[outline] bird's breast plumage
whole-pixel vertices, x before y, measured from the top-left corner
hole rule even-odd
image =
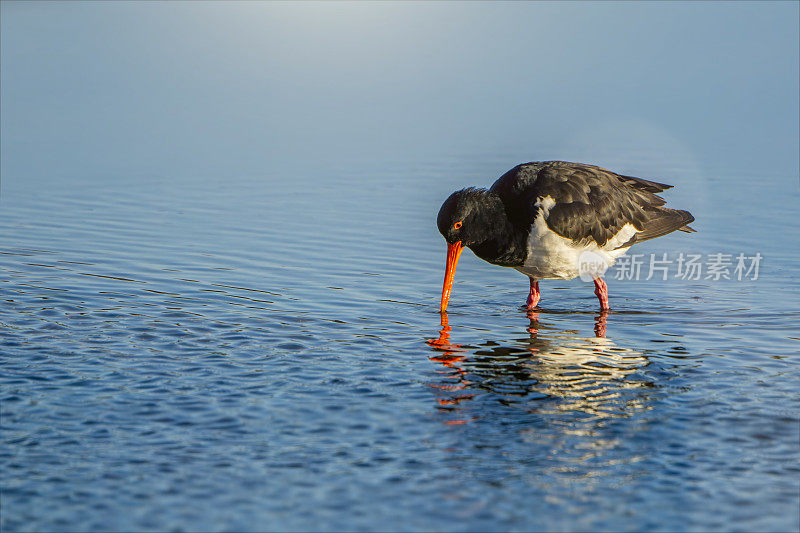
[[[590,237],[577,242],[562,236],[551,229],[547,223],[547,219],[556,202],[551,196],[540,199],[535,205],[539,208],[538,214],[530,228],[526,242],[526,253],[523,265],[514,268],[534,279],[572,279],[579,276],[581,260],[590,251],[608,267],[614,264],[617,258],[625,253],[628,248],[619,246],[630,240],[637,230],[632,224],[626,224],[604,244],[600,245]]]

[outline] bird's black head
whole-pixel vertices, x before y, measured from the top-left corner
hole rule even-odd
[[[440,309],[441,313],[446,311],[451,292],[457,263],[464,246],[468,247],[479,257],[489,262],[506,266],[512,266],[520,262],[521,246],[515,241],[517,234],[514,230],[507,216],[505,207],[499,195],[485,189],[467,188],[455,192],[449,196],[440,209],[437,220],[438,229],[447,242],[447,257]]]
[[[452,244],[459,241],[465,246],[470,246],[482,243],[494,238],[498,224],[498,209],[504,217],[504,209],[500,200],[496,195],[484,189],[474,188],[467,188],[452,193],[445,201],[440,209],[437,220],[438,229],[448,243]]]

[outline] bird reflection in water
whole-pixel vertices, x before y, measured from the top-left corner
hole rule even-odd
[[[501,344],[489,340],[478,346],[461,345],[450,339],[452,331],[447,313],[442,313],[440,336],[427,342],[437,352],[429,358],[443,366],[436,371],[442,376],[438,382],[428,384],[437,391],[438,410],[451,414],[446,424],[464,424],[480,417],[480,413],[466,403],[480,398],[542,414],[551,413],[579,413],[601,418],[627,416],[634,411],[646,408],[646,399],[635,391],[652,385],[641,376],[627,378],[649,363],[641,352],[616,346],[606,335],[608,312],[601,312],[596,316],[593,337],[584,337],[572,331],[559,330],[540,320],[538,311],[528,311],[527,337]]]

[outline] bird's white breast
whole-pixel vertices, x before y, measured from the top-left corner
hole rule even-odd
[[[579,260],[582,253],[593,252],[602,257],[609,267],[614,264],[617,258],[625,253],[629,248],[616,248],[627,241],[638,231],[631,223],[626,224],[602,247],[589,237],[583,242],[575,244],[571,239],[560,236],[549,228],[546,223],[550,210],[556,203],[552,197],[548,196],[538,200],[535,205],[541,209],[533,223],[527,244],[527,254],[523,267],[514,267],[519,271],[535,279],[573,279],[579,275]]]

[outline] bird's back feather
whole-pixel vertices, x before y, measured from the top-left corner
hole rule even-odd
[[[638,232],[619,248],[628,247],[635,243],[661,236],[676,230],[694,231],[686,225],[695,219],[689,212],[663,207],[666,201],[656,194],[672,186],[665,184],[615,173],[597,166],[559,161],[547,161],[518,165],[499,178],[490,189],[501,197],[514,224],[521,228],[529,227],[540,214],[545,215],[547,226],[556,233],[577,243],[586,242],[589,238],[602,247],[627,224],[632,224]],[[551,197],[555,202],[547,213],[542,213],[539,200]]]

